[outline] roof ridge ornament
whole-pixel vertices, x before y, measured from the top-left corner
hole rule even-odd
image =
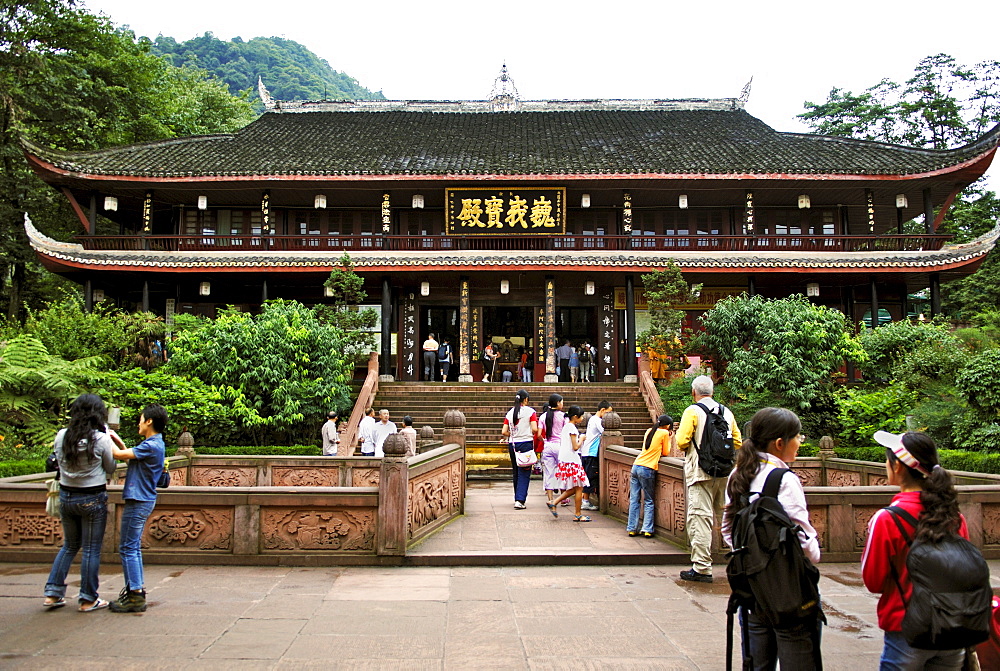
[[[494,81],[493,87],[489,98],[491,111],[495,112],[500,111],[516,111],[519,105],[520,97],[512,78],[509,76],[506,64],[504,61],[499,75]]]
[[[266,87],[263,83],[261,76],[259,74],[258,79],[258,93],[260,98],[263,103],[266,110],[271,110],[275,108],[275,103]]]
[[[744,108],[749,99],[752,83],[753,77],[752,75],[750,79],[743,88],[740,95],[738,99],[738,104],[741,109]]]

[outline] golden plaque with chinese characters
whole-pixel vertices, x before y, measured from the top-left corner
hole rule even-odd
[[[447,233],[455,235],[507,235],[564,234],[566,222],[565,204],[566,188],[521,187],[498,189],[446,189],[446,203]]]

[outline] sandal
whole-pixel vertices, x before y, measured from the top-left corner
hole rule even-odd
[[[51,602],[43,601],[43,608],[49,609],[53,609],[62,607],[66,605],[66,601],[64,597],[60,597],[56,600]]]
[[[592,521],[591,517],[584,515],[576,515],[578,516],[574,516],[574,522],[590,522]]]
[[[547,502],[546,506],[550,509],[549,510],[553,517],[558,518],[558,512],[556,509],[556,505],[550,502]]]
[[[87,607],[80,606],[78,609],[79,612],[90,612],[109,607],[109,601],[101,599],[97,599],[97,600]]]

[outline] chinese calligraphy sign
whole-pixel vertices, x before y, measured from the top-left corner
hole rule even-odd
[[[565,234],[565,188],[548,188],[523,187],[512,189],[493,190],[477,189],[446,189],[447,233],[463,235],[504,235],[516,231],[520,234]]]

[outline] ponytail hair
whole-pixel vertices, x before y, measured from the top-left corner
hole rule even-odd
[[[563,397],[556,393],[552,393],[549,398],[548,403],[549,408],[545,415],[545,439],[547,440],[551,437],[557,406],[563,401]]]
[[[931,437],[923,433],[915,432],[908,432],[902,435],[903,446],[919,462],[919,468],[913,468],[905,464],[906,471],[910,478],[921,487],[920,499],[923,511],[919,518],[915,537],[917,541],[936,543],[951,535],[957,534],[961,524],[961,518],[957,501],[957,495],[952,477],[948,471],[941,466],[936,445]],[[893,451],[887,448],[887,459],[893,464],[900,461]]]
[[[529,393],[522,389],[516,392],[514,404],[512,410],[512,426],[516,426],[518,421],[519,411],[522,406],[524,401],[530,398]]]
[[[568,408],[566,412],[567,418],[571,420],[574,417],[582,417],[584,413],[583,409],[580,406],[574,405]]]
[[[674,419],[667,414],[663,414],[658,417],[656,421],[647,431],[644,438],[642,450],[644,451],[650,448],[657,429],[665,427],[672,426]]]
[[[749,494],[752,481],[760,469],[758,452],[765,452],[769,444],[778,439],[790,440],[801,433],[801,423],[795,412],[782,408],[767,407],[758,411],[751,419],[743,437],[741,449],[737,450],[734,470],[727,485],[728,504],[725,510],[725,516],[732,516],[743,507],[742,499]]]
[[[101,397],[88,393],[79,395],[69,406],[70,417],[67,429],[63,436],[62,449],[63,457],[69,465],[76,467],[80,458],[79,443],[86,442],[87,463],[94,460],[97,431],[104,432],[107,419],[107,408]]]

